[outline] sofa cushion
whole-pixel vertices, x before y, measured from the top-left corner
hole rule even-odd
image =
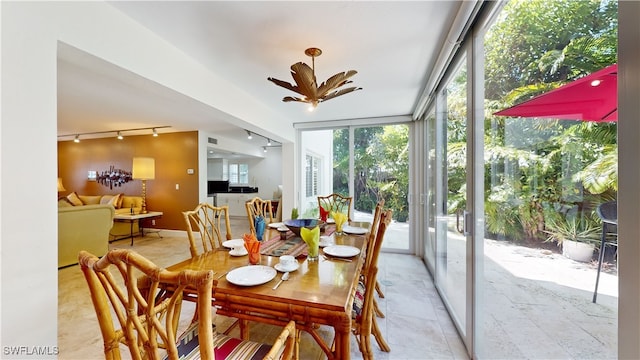
[[[116,194],[118,195],[103,195],[100,201],[100,204],[106,204],[114,206],[114,208],[118,208],[117,204],[121,202],[119,201],[120,197],[120,194]]]
[[[70,207],[75,206],[65,197],[63,197],[58,200],[58,207]]]
[[[84,205],[96,205],[100,204],[101,199],[103,195],[78,195]]]
[[[73,206],[81,206],[85,204],[82,201],[75,192],[73,192],[69,194],[66,197]]]

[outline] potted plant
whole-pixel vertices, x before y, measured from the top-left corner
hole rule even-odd
[[[598,240],[599,230],[593,223],[587,219],[579,219],[575,217],[567,218],[561,215],[561,217],[549,219],[546,223],[544,232],[548,235],[546,241],[556,241],[558,246],[562,246],[563,255],[566,257],[576,261],[587,262],[591,261],[595,247],[595,242]]]

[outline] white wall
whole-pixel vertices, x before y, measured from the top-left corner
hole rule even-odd
[[[57,44],[61,41],[221,110],[220,115],[240,119],[259,127],[267,127],[292,140],[295,132],[272,110],[248,97],[245,92],[212,73],[107,4],[100,2],[0,2],[2,79],[0,144],[2,148],[0,159],[1,168],[0,189],[1,292],[2,298],[0,338],[4,358],[20,357],[4,353],[7,346],[55,346],[57,342],[57,217],[56,192],[57,164],[56,141],[57,134],[56,79]],[[206,172],[204,172],[204,186],[206,193]],[[55,358],[53,348],[50,357]]]

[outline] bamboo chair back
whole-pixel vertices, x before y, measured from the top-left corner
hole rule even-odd
[[[198,255],[221,247],[224,241],[232,239],[231,229],[228,206],[226,205],[218,207],[213,206],[208,203],[201,203],[193,210],[183,212],[190,248],[191,257],[199,256]],[[199,233],[199,239],[195,236]]]
[[[198,271],[188,270],[177,272],[171,272],[158,267],[150,261],[135,252],[125,249],[110,250],[102,259],[82,250],[79,255],[79,263],[89,288],[103,338],[105,359],[121,359],[119,343],[127,345],[133,360],[150,359],[163,359],[159,349],[164,349],[169,359],[178,359],[176,336],[182,301],[182,291],[188,286],[198,290],[198,329],[201,359],[214,359],[211,300],[213,283],[213,272],[209,270]],[[157,297],[158,291],[163,283],[172,284],[177,289],[171,296]],[[112,310],[121,328],[116,330],[112,316]],[[116,268],[117,272],[110,272],[111,268]]]
[[[264,200],[258,197],[254,197],[254,198],[246,202],[245,204],[251,231],[252,234],[256,235],[255,224],[255,218],[258,216],[262,216],[264,219],[267,225],[273,222],[272,204],[270,200]]]
[[[390,352],[390,348],[384,339],[376,321],[374,297],[378,270],[377,263],[385,233],[392,219],[392,210],[381,211],[379,223],[377,227],[376,236],[371,246],[367,248],[367,257],[371,256],[370,264],[367,268],[363,268],[362,279],[365,288],[361,316],[354,319],[353,324],[354,333],[360,350],[364,359],[373,359],[373,355],[370,342],[370,336],[373,335],[381,349],[386,352]]]
[[[318,196],[318,205],[328,212],[338,212],[347,213],[348,221],[352,221],[352,197],[342,195],[335,193],[329,195],[325,196]]]
[[[376,205],[374,212],[372,221],[369,232],[367,235],[367,249],[371,249],[374,245],[377,236],[377,232],[381,218],[385,201],[384,199],[381,199]],[[371,264],[373,252],[367,250],[364,265],[364,269],[368,268]]]

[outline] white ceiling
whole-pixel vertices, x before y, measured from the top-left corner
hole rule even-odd
[[[112,5],[208,68],[215,74],[232,82],[262,104],[267,104],[290,123],[407,115],[412,114],[460,6],[461,1],[395,1],[371,2],[349,1],[292,2],[270,1],[124,2],[116,1]],[[203,130],[229,138],[247,141],[242,119],[233,119],[217,110],[144,78],[73,48],[62,46],[59,53],[58,135],[98,131],[159,126],[172,126],[167,131]],[[320,47],[324,53],[315,62],[318,83],[338,72],[354,69],[359,73],[352,78],[353,84],[364,89],[320,104],[315,113],[308,113],[306,104],[281,102],[283,97],[296,94],[267,81],[267,76],[293,83],[289,70],[291,64],[300,61],[310,64],[311,59],[303,53],[307,47]],[[279,137],[266,130],[253,128],[267,136]]]

